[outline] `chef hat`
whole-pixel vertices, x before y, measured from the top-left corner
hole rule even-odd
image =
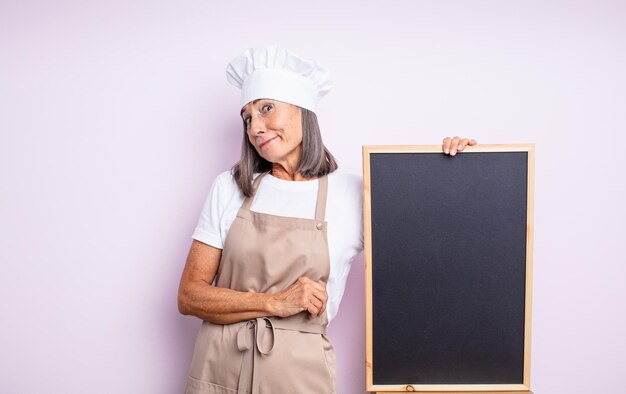
[[[304,59],[276,44],[258,48],[250,48],[230,62],[226,70],[228,82],[241,89],[241,107],[256,99],[265,98],[273,99],[289,103],[315,112],[318,101],[332,89],[332,83],[329,71],[314,61]]]

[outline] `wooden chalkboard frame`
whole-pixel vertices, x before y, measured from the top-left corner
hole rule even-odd
[[[509,144],[503,145],[479,145],[472,147],[466,147],[460,155],[467,155],[476,152],[526,152],[528,160],[527,177],[526,256],[524,339],[523,384],[417,384],[413,382],[397,382],[397,384],[374,384],[373,343],[373,315],[372,268],[374,263],[372,259],[372,220],[370,160],[372,154],[381,153],[403,154],[408,153],[425,153],[432,154],[441,153],[441,145],[407,145],[363,146],[364,225],[365,259],[366,299],[366,390],[370,392],[386,393],[397,392],[426,392],[442,394],[443,392],[452,393],[487,391],[491,393],[499,393],[510,392],[518,394],[523,393],[531,393],[530,388],[531,315],[532,287],[532,269],[534,194],[534,144]]]

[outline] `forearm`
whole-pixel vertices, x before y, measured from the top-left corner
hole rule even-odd
[[[225,288],[216,287],[204,282],[197,282],[192,284],[188,284],[179,290],[178,303],[180,312],[185,315],[192,315],[216,324],[228,324],[260,317],[273,316],[272,297],[269,293],[241,292]]]

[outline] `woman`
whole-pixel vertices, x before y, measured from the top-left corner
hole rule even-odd
[[[178,300],[181,313],[194,315],[204,320],[196,341],[186,393],[335,393],[335,357],[333,348],[325,334],[327,324],[337,313],[352,259],[362,248],[362,188],[359,178],[338,173],[334,158],[323,145],[315,113],[316,102],[331,89],[329,73],[317,63],[303,59],[276,45],[249,50],[231,62],[227,69],[228,81],[241,89],[241,113],[244,129],[241,159],[231,171],[223,173],[215,180],[202,212],[181,280]],[[456,138],[444,140],[443,151],[452,155],[476,141]]]

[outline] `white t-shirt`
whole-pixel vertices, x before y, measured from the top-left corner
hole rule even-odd
[[[335,317],[343,295],[352,260],[363,249],[362,184],[360,177],[335,171],[328,175],[328,193],[325,218],[327,224],[328,244],[330,259],[330,274],[327,286],[328,297],[327,306],[327,315],[329,322]],[[206,200],[192,238],[222,250],[229,228],[244,200],[229,170],[220,174],[214,181]],[[268,174],[261,182],[251,206],[251,211],[281,216],[314,219],[318,185],[318,180],[306,181],[289,181],[280,179]]]

